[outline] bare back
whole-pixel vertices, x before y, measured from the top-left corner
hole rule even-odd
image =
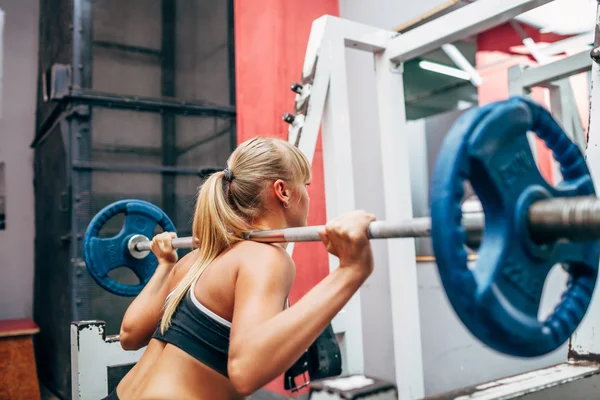
[[[134,399],[188,399],[213,399],[217,398],[230,399],[240,399],[245,398],[236,392],[229,379],[197,360],[176,346],[152,338],[143,356],[121,383],[118,390],[119,398],[123,400]],[[241,242],[224,252],[207,267],[194,286],[193,293],[198,301],[211,311],[227,321],[233,321],[234,303],[237,276],[241,267],[248,264],[249,260],[260,260],[267,247],[269,251],[286,252],[279,247],[251,242]],[[179,269],[174,277],[173,288],[183,278],[198,256],[197,251],[193,257],[185,257],[175,267]]]

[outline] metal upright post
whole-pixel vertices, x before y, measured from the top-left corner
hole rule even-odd
[[[71,190],[71,230],[72,274],[71,279],[73,291],[71,289],[72,299],[71,304],[74,320],[86,319],[91,318],[91,304],[82,300],[89,298],[91,279],[85,272],[85,265],[83,261],[83,236],[91,218],[91,207],[92,171],[75,171],[74,166],[77,162],[86,161],[90,162],[92,157],[91,122],[91,107],[73,101],[70,106],[72,110],[68,117],[70,137],[69,146],[69,167]],[[90,89],[92,85],[92,68],[93,12],[91,0],[74,0],[73,8],[73,87]]]
[[[235,67],[235,40],[234,17],[234,0],[227,0],[227,6],[228,16],[227,20],[228,28],[228,53],[229,91],[230,105],[235,107],[236,101],[236,90]],[[233,153],[237,145],[236,125],[236,118],[231,118],[229,127],[230,139],[230,149]]]
[[[331,62],[331,73],[328,92],[323,115],[322,128],[323,164],[325,188],[326,211],[327,219],[331,219],[339,215],[356,209],[355,178],[354,174],[349,102],[347,87],[346,58],[344,42],[342,35],[336,32],[329,36],[329,55]],[[342,323],[347,353],[346,354],[348,373],[363,373],[365,364],[363,339],[364,329],[362,319],[361,295],[359,290],[350,300],[334,321],[334,330],[336,324]],[[329,265],[331,271],[338,267],[338,261],[336,257],[329,255]]]
[[[387,250],[393,333],[393,340],[395,376],[399,399],[408,400],[424,397],[424,380],[420,317],[415,240],[411,239],[392,239],[387,241]],[[385,203],[385,219],[390,220],[401,220],[413,218],[409,154],[408,135],[403,127],[406,123],[404,88],[402,65],[390,61],[389,53],[384,52],[375,55],[375,66],[377,82],[380,141],[383,187],[383,196]]]
[[[162,15],[161,74],[162,88],[161,95],[167,97],[175,97],[175,67],[176,13],[176,2],[172,0],[162,0]],[[176,122],[175,115],[168,113],[162,114],[162,164],[165,166],[175,166],[177,162],[176,131]],[[176,174],[171,172],[162,172],[162,208],[173,221],[177,221],[176,214]]]
[[[596,24],[596,35],[591,53],[592,62],[589,116],[589,125],[586,158],[596,189],[600,188],[600,63],[600,2],[597,9]],[[569,353],[569,360],[590,360],[597,361],[600,354],[600,342],[596,334],[600,328],[600,284],[596,284],[594,296],[582,323],[570,340]]]

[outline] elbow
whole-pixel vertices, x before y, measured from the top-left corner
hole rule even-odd
[[[119,339],[122,348],[127,351],[132,351],[137,350],[143,347],[144,345],[141,340],[139,340],[133,332],[124,325],[122,325],[120,330]]]
[[[238,394],[244,397],[249,396],[261,388],[262,385],[257,378],[255,368],[247,368],[242,360],[234,358],[230,358],[228,362],[228,374],[230,382]]]

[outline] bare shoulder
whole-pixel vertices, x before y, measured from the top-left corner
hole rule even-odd
[[[198,250],[196,249],[190,252],[184,256],[176,263],[171,272],[169,285],[171,290],[180,282],[187,273],[194,262],[198,256]]]
[[[292,259],[286,250],[277,245],[267,244],[249,241],[245,241],[235,245],[235,249],[240,259],[240,272],[246,271],[256,275],[268,275],[274,278],[283,278],[287,281],[289,280],[293,281],[295,274],[295,265]]]

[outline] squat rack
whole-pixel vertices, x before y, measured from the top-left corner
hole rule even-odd
[[[412,218],[408,145],[402,127],[406,124],[402,63],[452,42],[499,25],[527,11],[550,2],[550,0],[511,0],[507,1],[479,0],[404,33],[400,34],[329,16],[320,17],[313,24],[306,52],[301,81],[291,88],[297,93],[293,115],[287,114],[284,119],[290,123],[289,141],[299,146],[312,162],[320,129],[322,138],[327,219],[357,208],[372,210],[380,219],[403,220]],[[399,399],[415,399],[424,397],[424,381],[416,263],[414,239],[390,239],[383,243],[373,243],[377,267],[371,285],[364,285],[334,320],[333,327],[341,341],[345,360],[344,373],[366,373],[393,381],[397,384]],[[571,75],[591,69],[590,52],[585,51],[577,55],[534,68],[514,67],[510,71],[509,90],[511,94],[521,94],[534,86],[545,86],[551,89],[553,112],[563,111],[557,118],[579,146],[585,147],[582,128],[573,123],[576,110],[569,84],[559,83]],[[377,104],[367,111],[378,115],[367,136],[355,133],[364,125],[350,110],[350,92],[346,49],[356,49],[373,54],[374,76],[360,76],[376,88]],[[587,318],[570,344],[570,362],[581,359],[581,354],[598,354],[591,337],[594,326],[600,326],[600,310],[596,299]],[[562,365],[549,371],[545,370],[522,377],[539,389],[579,376],[594,374],[600,369],[592,366],[576,370]],[[593,176],[600,176],[600,154],[594,155],[595,147],[590,146],[588,161]],[[591,97],[599,98],[598,64],[593,64]],[[596,136],[590,131],[591,146],[600,140],[600,127]],[[335,257],[329,257],[330,271],[337,267]],[[377,315],[362,313],[363,309],[378,309]],[[590,126],[595,128],[596,124],[590,108]],[[539,374],[545,377],[545,386],[537,378]],[[394,349],[380,345],[387,340]],[[499,393],[513,390],[503,386]],[[287,250],[292,254],[295,248],[292,244]],[[371,346],[372,342],[379,343],[379,348]],[[438,398],[454,398],[452,394]],[[600,43],[597,36],[594,48]],[[523,380],[515,379],[522,386]]]
[[[289,140],[298,145],[312,162],[320,128],[322,132],[327,218],[361,207],[374,211],[380,219],[401,220],[412,218],[407,138],[400,133],[405,122],[402,62],[459,39],[491,28],[551,0],[480,0],[401,34],[329,16],[320,17],[313,24],[307,48],[300,86],[293,87],[297,93],[294,116],[287,116],[290,123]],[[373,286],[365,285],[333,320],[334,329],[341,339],[344,356],[344,373],[365,373],[390,379],[396,383],[400,399],[416,399],[424,397],[424,383],[414,239],[392,239],[373,244],[379,276],[374,276]],[[600,370],[596,364],[580,360],[593,359],[599,352],[593,338],[594,326],[600,326],[600,306],[597,299],[592,305],[585,321],[571,340],[569,362],[503,381],[493,382],[434,397],[438,399],[453,399],[478,393],[492,400],[532,392],[597,374]],[[134,353],[116,350],[115,339],[105,338],[101,322],[81,321],[71,324],[72,360],[72,383],[74,398],[87,399],[106,395],[106,366],[129,364],[141,356],[142,350]],[[374,76],[366,76],[365,80],[376,87],[378,107],[372,111],[377,115],[377,124],[368,137],[356,134],[356,121],[350,112],[346,49],[352,48],[373,54]],[[594,147],[600,140],[600,124],[595,135],[590,132],[589,163],[593,176],[600,176],[600,151]],[[592,73],[593,89],[591,98],[600,98],[600,69],[594,62]],[[368,344],[386,341],[393,345],[386,355]],[[94,343],[80,340],[83,335],[98,335]],[[600,121],[590,112],[590,126],[595,128]],[[99,357],[109,346],[113,349],[110,358]],[[329,257],[330,270],[336,268],[335,257]],[[103,360],[94,364],[94,371],[86,360]],[[98,326],[97,333],[83,327]],[[362,313],[368,307],[378,313]],[[293,253],[294,245],[289,245],[288,252]],[[496,389],[496,394],[483,392]],[[389,291],[380,289],[388,284]],[[600,43],[596,37],[595,47]]]

